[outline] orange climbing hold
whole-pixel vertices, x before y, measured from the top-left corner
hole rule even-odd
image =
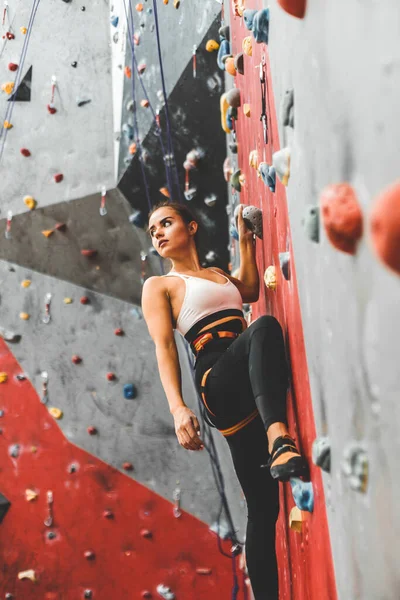
[[[206,49],[208,52],[212,52],[218,50],[220,45],[219,44],[216,40],[212,39],[211,39],[207,41],[206,45]]]
[[[170,198],[170,194],[168,189],[167,187],[163,187],[159,189],[160,193],[167,198]]]
[[[383,191],[377,198],[371,213],[371,237],[373,246],[376,253],[386,266],[400,274],[400,181],[396,183]]]
[[[136,4],[136,8],[135,6],[137,12],[142,12],[144,7],[143,8],[143,4],[141,3]]]
[[[142,107],[146,108],[149,107],[149,101],[147,99],[143,99],[140,103]]]
[[[244,38],[242,42],[242,48],[244,53],[249,56],[252,56],[252,40],[251,36],[248,36]]]
[[[129,153],[132,155],[136,154],[137,150],[137,144],[133,142],[129,147]]]
[[[231,75],[235,77],[237,74],[237,72],[235,66],[235,62],[234,57],[229,56],[225,61],[225,70]]]
[[[279,5],[288,13],[291,15],[301,19],[305,16],[307,0],[278,0]]]
[[[361,238],[363,229],[362,214],[354,189],[347,183],[329,185],[322,192],[320,200],[321,202],[321,212],[324,225],[328,238],[334,247],[344,252],[355,255],[357,242]]]
[[[3,84],[2,83],[1,90],[4,92],[9,95],[13,92],[14,88],[14,82],[7,82]]]
[[[43,233],[42,234],[47,238],[49,238],[54,232],[54,230],[45,230],[41,232]]]
[[[13,128],[13,126],[10,122],[6,120],[7,121],[4,121],[3,127],[8,130]]]
[[[127,65],[126,67],[125,65],[124,72],[126,77],[130,79],[132,74],[131,68]]]

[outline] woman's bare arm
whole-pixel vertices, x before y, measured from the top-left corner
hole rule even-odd
[[[181,445],[188,449],[197,450],[201,448],[202,442],[197,433],[199,429],[199,424],[195,415],[185,404],[182,396],[181,375],[178,353],[173,332],[171,308],[164,282],[158,277],[150,277],[143,286],[142,301],[143,314],[151,336],[156,346],[156,355],[160,377],[169,405],[170,411],[174,418],[177,437]]]

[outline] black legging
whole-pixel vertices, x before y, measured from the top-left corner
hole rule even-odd
[[[249,575],[256,600],[278,600],[278,578],[275,547],[275,526],[279,511],[278,483],[272,479],[268,469],[259,467],[267,462],[269,455],[266,431],[273,422],[286,422],[286,396],[288,384],[288,372],[282,330],[277,320],[271,316],[263,316],[258,319],[235,340],[216,340],[209,343],[200,354],[196,363],[196,384],[199,390],[203,373],[212,366],[206,385],[207,416],[218,429],[226,429],[241,421],[257,408],[259,413],[254,420],[234,434],[226,437],[230,450],[235,470],[247,502],[248,516],[246,538],[246,556]]]

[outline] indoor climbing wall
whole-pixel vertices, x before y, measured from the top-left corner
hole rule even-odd
[[[220,5],[209,0],[196,23],[196,37],[184,35],[184,29],[196,16],[187,2],[160,3],[157,22],[151,3],[54,1],[48,2],[8,0],[3,13],[0,156],[2,180],[0,250],[0,429],[3,481],[0,491],[0,526],[11,547],[4,550],[0,592],[6,599],[109,598],[231,598],[238,560],[230,558],[235,524],[227,522],[213,466],[207,453],[190,453],[179,447],[157,371],[154,349],[140,311],[142,281],[165,268],[153,251],[143,227],[147,208],[164,196],[173,166],[182,194],[185,190],[185,156],[195,149],[189,187],[212,243],[209,247],[227,263],[227,231],[217,234],[217,221],[225,222],[226,188],[222,173],[207,147],[207,138],[196,132],[203,115],[224,83],[203,41],[215,24]],[[198,86],[198,114],[185,127],[187,98],[184,110],[179,108],[179,91],[188,71]],[[165,98],[177,91],[170,122],[182,121],[177,160],[166,134]],[[182,358],[184,398],[194,409],[198,408],[184,345],[177,339]],[[131,160],[141,179],[125,179],[125,186],[116,187]],[[212,133],[216,157],[223,156],[224,136]],[[156,38],[156,22],[166,69],[162,70]],[[245,599],[244,574],[240,574],[238,600]],[[150,179],[154,191],[148,204],[143,191]],[[244,506],[239,489],[230,483],[235,492],[233,504]],[[163,73],[166,95],[155,104]],[[133,82],[150,104],[142,108]],[[160,119],[151,120],[145,110],[160,110]],[[157,159],[165,175],[159,181],[155,177]],[[131,48],[141,49],[136,70]],[[153,136],[158,155],[154,151],[149,135]]]
[[[346,2],[275,0],[268,5],[258,0],[250,5],[237,0],[225,4],[226,15],[230,12],[231,46],[226,48],[226,95],[221,100],[221,123],[228,136],[228,155],[223,170],[232,190],[230,214],[239,202],[263,208],[264,241],[258,242],[257,257],[265,278],[262,294],[252,316],[272,312],[286,328],[292,376],[289,404],[290,425],[310,462],[315,511],[289,514],[294,504],[289,485],[282,486],[278,544],[282,598],[336,598],[345,599],[390,599],[398,596],[396,542],[399,523],[396,507],[399,490],[396,463],[399,374],[395,358],[399,355],[400,193],[398,178],[398,125],[395,117],[399,99],[399,37],[400,9],[395,0],[366,7],[355,1]],[[231,253],[233,267],[237,266],[237,245],[233,239]]]

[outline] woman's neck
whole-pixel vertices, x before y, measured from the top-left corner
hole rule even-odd
[[[184,252],[182,257],[171,258],[172,266],[173,269],[178,272],[197,272],[203,269],[202,268],[198,256],[197,251],[195,250],[191,252],[185,254]]]

